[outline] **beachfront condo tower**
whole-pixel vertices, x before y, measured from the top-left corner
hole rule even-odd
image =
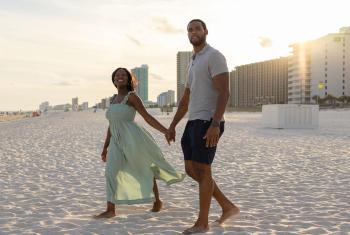
[[[344,27],[339,30],[339,33],[332,33],[315,40],[289,45],[292,49],[292,54],[289,61],[288,68],[288,103],[300,104],[317,103],[319,98],[332,97],[337,98],[350,96],[350,27]]]
[[[189,63],[191,59],[192,52],[188,51],[181,51],[177,53],[177,103],[179,102],[183,94],[185,87],[185,83],[187,78],[188,68]]]
[[[288,70],[288,57],[282,57],[280,58],[238,66],[230,74],[230,92],[231,94],[229,104],[232,107],[255,107],[267,104],[283,104],[287,103],[287,92]]]
[[[140,66],[142,67],[136,67],[132,69],[131,68],[131,73],[136,77],[138,81],[138,85],[136,89],[136,92],[138,95],[142,100],[143,101],[148,101],[148,69],[149,69],[148,65],[144,64]]]

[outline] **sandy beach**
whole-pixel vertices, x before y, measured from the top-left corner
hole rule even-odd
[[[158,213],[149,212],[150,204],[117,207],[117,217],[103,220],[96,220],[91,217],[105,209],[105,190],[104,163],[99,159],[108,124],[103,111],[95,112],[74,112],[47,114],[40,117],[0,123],[0,234],[180,234],[183,230],[192,225],[197,216],[198,208],[198,187],[189,177],[183,182],[169,187],[159,181],[160,196],[164,202],[164,209]],[[241,210],[240,216],[228,221],[223,227],[213,226],[207,234],[350,234],[350,110],[329,110],[320,112],[320,127],[314,130],[265,129],[261,123],[261,113],[226,113],[226,127],[213,165],[214,177],[222,190]],[[149,127],[137,116],[137,121],[151,132],[163,150],[167,159],[179,170],[184,171],[180,140],[186,121],[184,120],[178,125],[176,142],[169,147],[162,135]],[[168,126],[172,117],[162,114],[157,110],[149,110],[160,122]],[[221,212],[217,203],[213,200],[209,220],[213,221],[219,217]]]

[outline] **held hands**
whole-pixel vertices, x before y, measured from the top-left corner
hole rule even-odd
[[[170,143],[171,141],[175,142],[175,140],[176,132],[174,127],[169,127],[166,133],[165,132],[165,137],[169,145],[170,145]]]
[[[215,147],[217,144],[219,140],[220,134],[220,128],[218,127],[210,126],[207,131],[203,139],[206,139],[206,147]]]
[[[217,144],[219,140],[220,136],[220,128],[215,126],[210,126],[207,131],[203,139],[206,139],[206,147],[215,147]],[[165,137],[169,145],[171,141],[175,142],[176,133],[175,128],[170,126],[165,134]]]

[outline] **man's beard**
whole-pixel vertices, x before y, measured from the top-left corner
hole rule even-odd
[[[204,42],[205,44],[206,38],[204,35],[203,37],[199,37],[199,40],[198,41],[194,41],[194,43],[190,38],[190,43],[194,46],[198,46],[203,44]]]

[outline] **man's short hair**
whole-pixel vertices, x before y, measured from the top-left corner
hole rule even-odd
[[[199,19],[195,19],[191,20],[188,24],[188,25],[192,23],[193,22],[197,22],[201,23],[202,26],[204,30],[208,30],[207,29],[205,22]]]

